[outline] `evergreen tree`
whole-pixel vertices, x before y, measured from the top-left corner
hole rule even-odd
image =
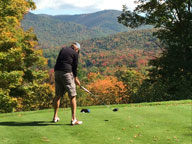
[[[36,36],[32,32],[32,30],[24,31],[21,25],[21,21],[24,15],[31,9],[35,9],[35,4],[30,0],[1,0],[0,3],[0,112],[10,112],[14,110],[27,110],[32,109],[39,108],[43,105],[48,105],[46,104],[42,104],[45,100],[39,101],[41,95],[41,99],[47,97],[48,95],[52,97],[52,93],[49,85],[45,83],[45,81],[49,74],[45,71],[46,59],[42,57],[42,51],[34,48],[38,44]]]

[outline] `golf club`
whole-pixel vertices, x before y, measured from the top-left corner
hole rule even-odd
[[[83,90],[91,95],[93,95],[91,92],[84,87],[82,86],[80,86]]]
[[[81,88],[86,92],[93,96],[93,97],[98,98],[96,96],[87,89],[81,85],[80,84],[80,88]],[[109,108],[114,112],[117,112],[118,110],[118,108],[115,108],[113,109],[109,106],[105,104],[104,105]]]

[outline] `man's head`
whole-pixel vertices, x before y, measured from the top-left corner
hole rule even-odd
[[[80,44],[78,42],[74,42],[72,45],[73,49],[77,52],[79,53],[80,49]]]

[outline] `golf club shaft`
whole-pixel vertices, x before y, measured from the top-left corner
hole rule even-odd
[[[87,89],[81,85],[80,86],[83,90],[96,98],[98,98],[96,96]],[[108,108],[112,110],[112,108],[104,103],[104,105]]]
[[[93,95],[91,92],[84,87],[82,86],[80,86],[84,91],[92,95]]]

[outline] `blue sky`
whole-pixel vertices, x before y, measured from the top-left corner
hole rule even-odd
[[[69,15],[78,14],[90,13],[99,11],[104,10],[114,9],[115,10],[122,10],[122,5],[127,5],[128,8],[132,10],[135,8],[134,0],[32,0],[36,3],[37,9],[33,11],[32,12],[36,14],[43,14],[56,15],[71,14]]]

